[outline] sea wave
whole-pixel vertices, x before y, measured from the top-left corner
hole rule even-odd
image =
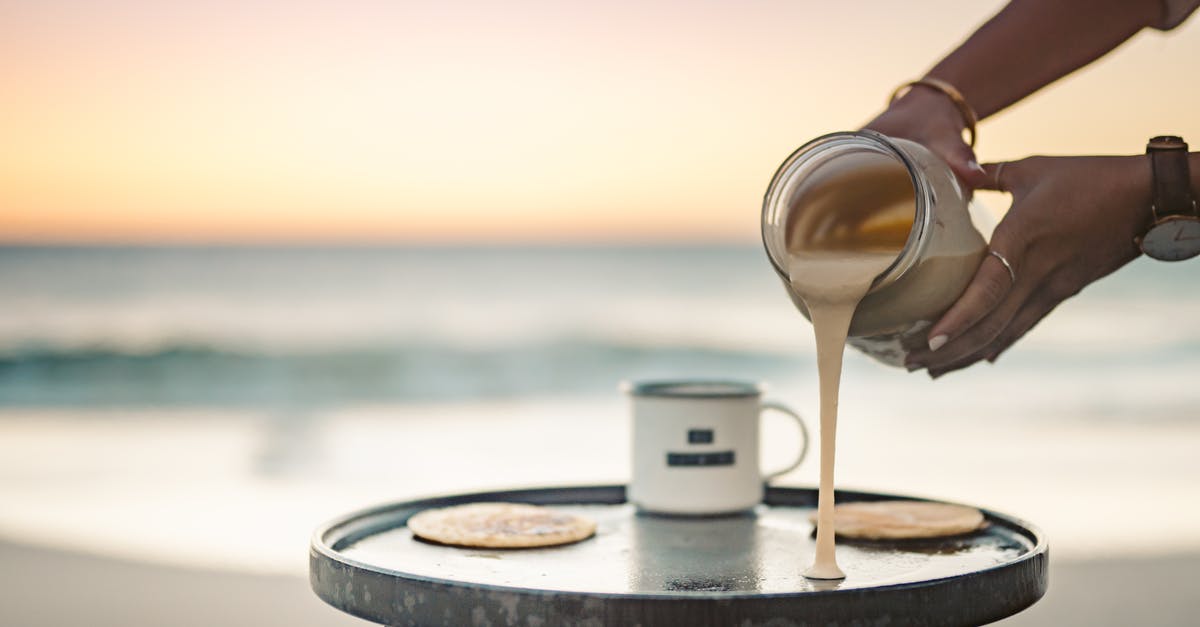
[[[815,378],[815,360],[811,354],[750,347],[738,348],[667,342],[654,339],[571,336],[499,345],[472,345],[434,340],[283,349],[175,341],[148,347],[142,344],[77,346],[27,345],[0,349],[0,407],[267,406],[292,410],[372,403],[454,402],[533,397],[584,398],[610,397],[621,380],[661,378],[712,378],[795,383]],[[1169,348],[1127,349],[1119,359],[1097,359],[1095,353],[1034,345],[1018,347],[995,368],[972,368],[970,376],[955,376],[956,385],[927,391],[920,378],[880,364],[849,350],[845,368],[861,389],[888,397],[917,397],[926,393],[996,394],[1001,382],[1021,391],[1021,396],[1053,404],[1065,397],[1073,403],[1111,404],[1132,387],[1144,391],[1152,382],[1167,385],[1162,394],[1179,399],[1180,373],[1194,372],[1200,344],[1187,341]]]
[[[193,405],[287,404],[319,405],[399,401],[405,402],[486,399],[525,396],[573,396],[612,393],[618,381],[628,378],[667,377],[729,377],[733,372],[744,378],[756,379],[804,368],[809,361],[770,352],[598,340],[585,338],[565,338],[505,347],[472,348],[434,343],[351,347],[305,351],[249,351],[227,346],[171,344],[150,349],[97,346],[69,348],[27,347],[0,352],[0,405]]]

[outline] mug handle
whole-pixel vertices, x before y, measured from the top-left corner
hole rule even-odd
[[[789,465],[779,470],[766,474],[763,479],[766,482],[785,474],[797,468],[806,458],[809,447],[809,433],[804,421],[799,414],[785,405],[777,402],[768,401],[761,404],[760,409],[760,418],[765,411],[774,410],[792,418],[799,428],[802,440],[798,455]]]

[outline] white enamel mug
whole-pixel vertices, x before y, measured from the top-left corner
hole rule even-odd
[[[624,383],[621,388],[630,398],[632,418],[632,474],[626,498],[642,511],[678,515],[713,515],[734,513],[750,509],[762,501],[765,483],[798,467],[806,456],[809,438],[804,422],[798,414],[782,404],[763,401],[760,385],[731,381],[682,380]],[[774,410],[794,419],[800,431],[801,441],[793,461],[782,469],[764,473],[759,466],[760,417],[767,410]]]

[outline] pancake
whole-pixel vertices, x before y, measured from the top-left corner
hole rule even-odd
[[[414,535],[423,539],[454,546],[485,548],[525,548],[555,546],[579,541],[594,535],[596,522],[583,517],[563,513],[544,507],[526,504],[485,502],[422,511],[409,519],[407,525]]]
[[[840,537],[872,540],[933,538],[960,535],[978,530],[986,524],[982,513],[977,509],[959,505],[919,501],[892,500],[888,501],[862,502],[839,504],[834,509],[834,524],[835,534]],[[810,520],[816,525],[816,513],[810,514]]]

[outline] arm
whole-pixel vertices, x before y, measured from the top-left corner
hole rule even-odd
[[[927,73],[955,85],[982,120],[1107,53],[1145,27],[1161,24],[1165,14],[1163,0],[1014,0]],[[963,181],[973,186],[987,183],[973,152],[962,140],[963,121],[958,111],[945,95],[926,87],[914,87],[866,126],[885,134],[911,139],[927,146],[946,161]]]
[[[1144,28],[1158,23],[1163,16],[1162,0],[1014,0],[930,71],[929,75],[949,82],[960,90],[981,120],[1015,103],[1039,89],[1103,56]]]

